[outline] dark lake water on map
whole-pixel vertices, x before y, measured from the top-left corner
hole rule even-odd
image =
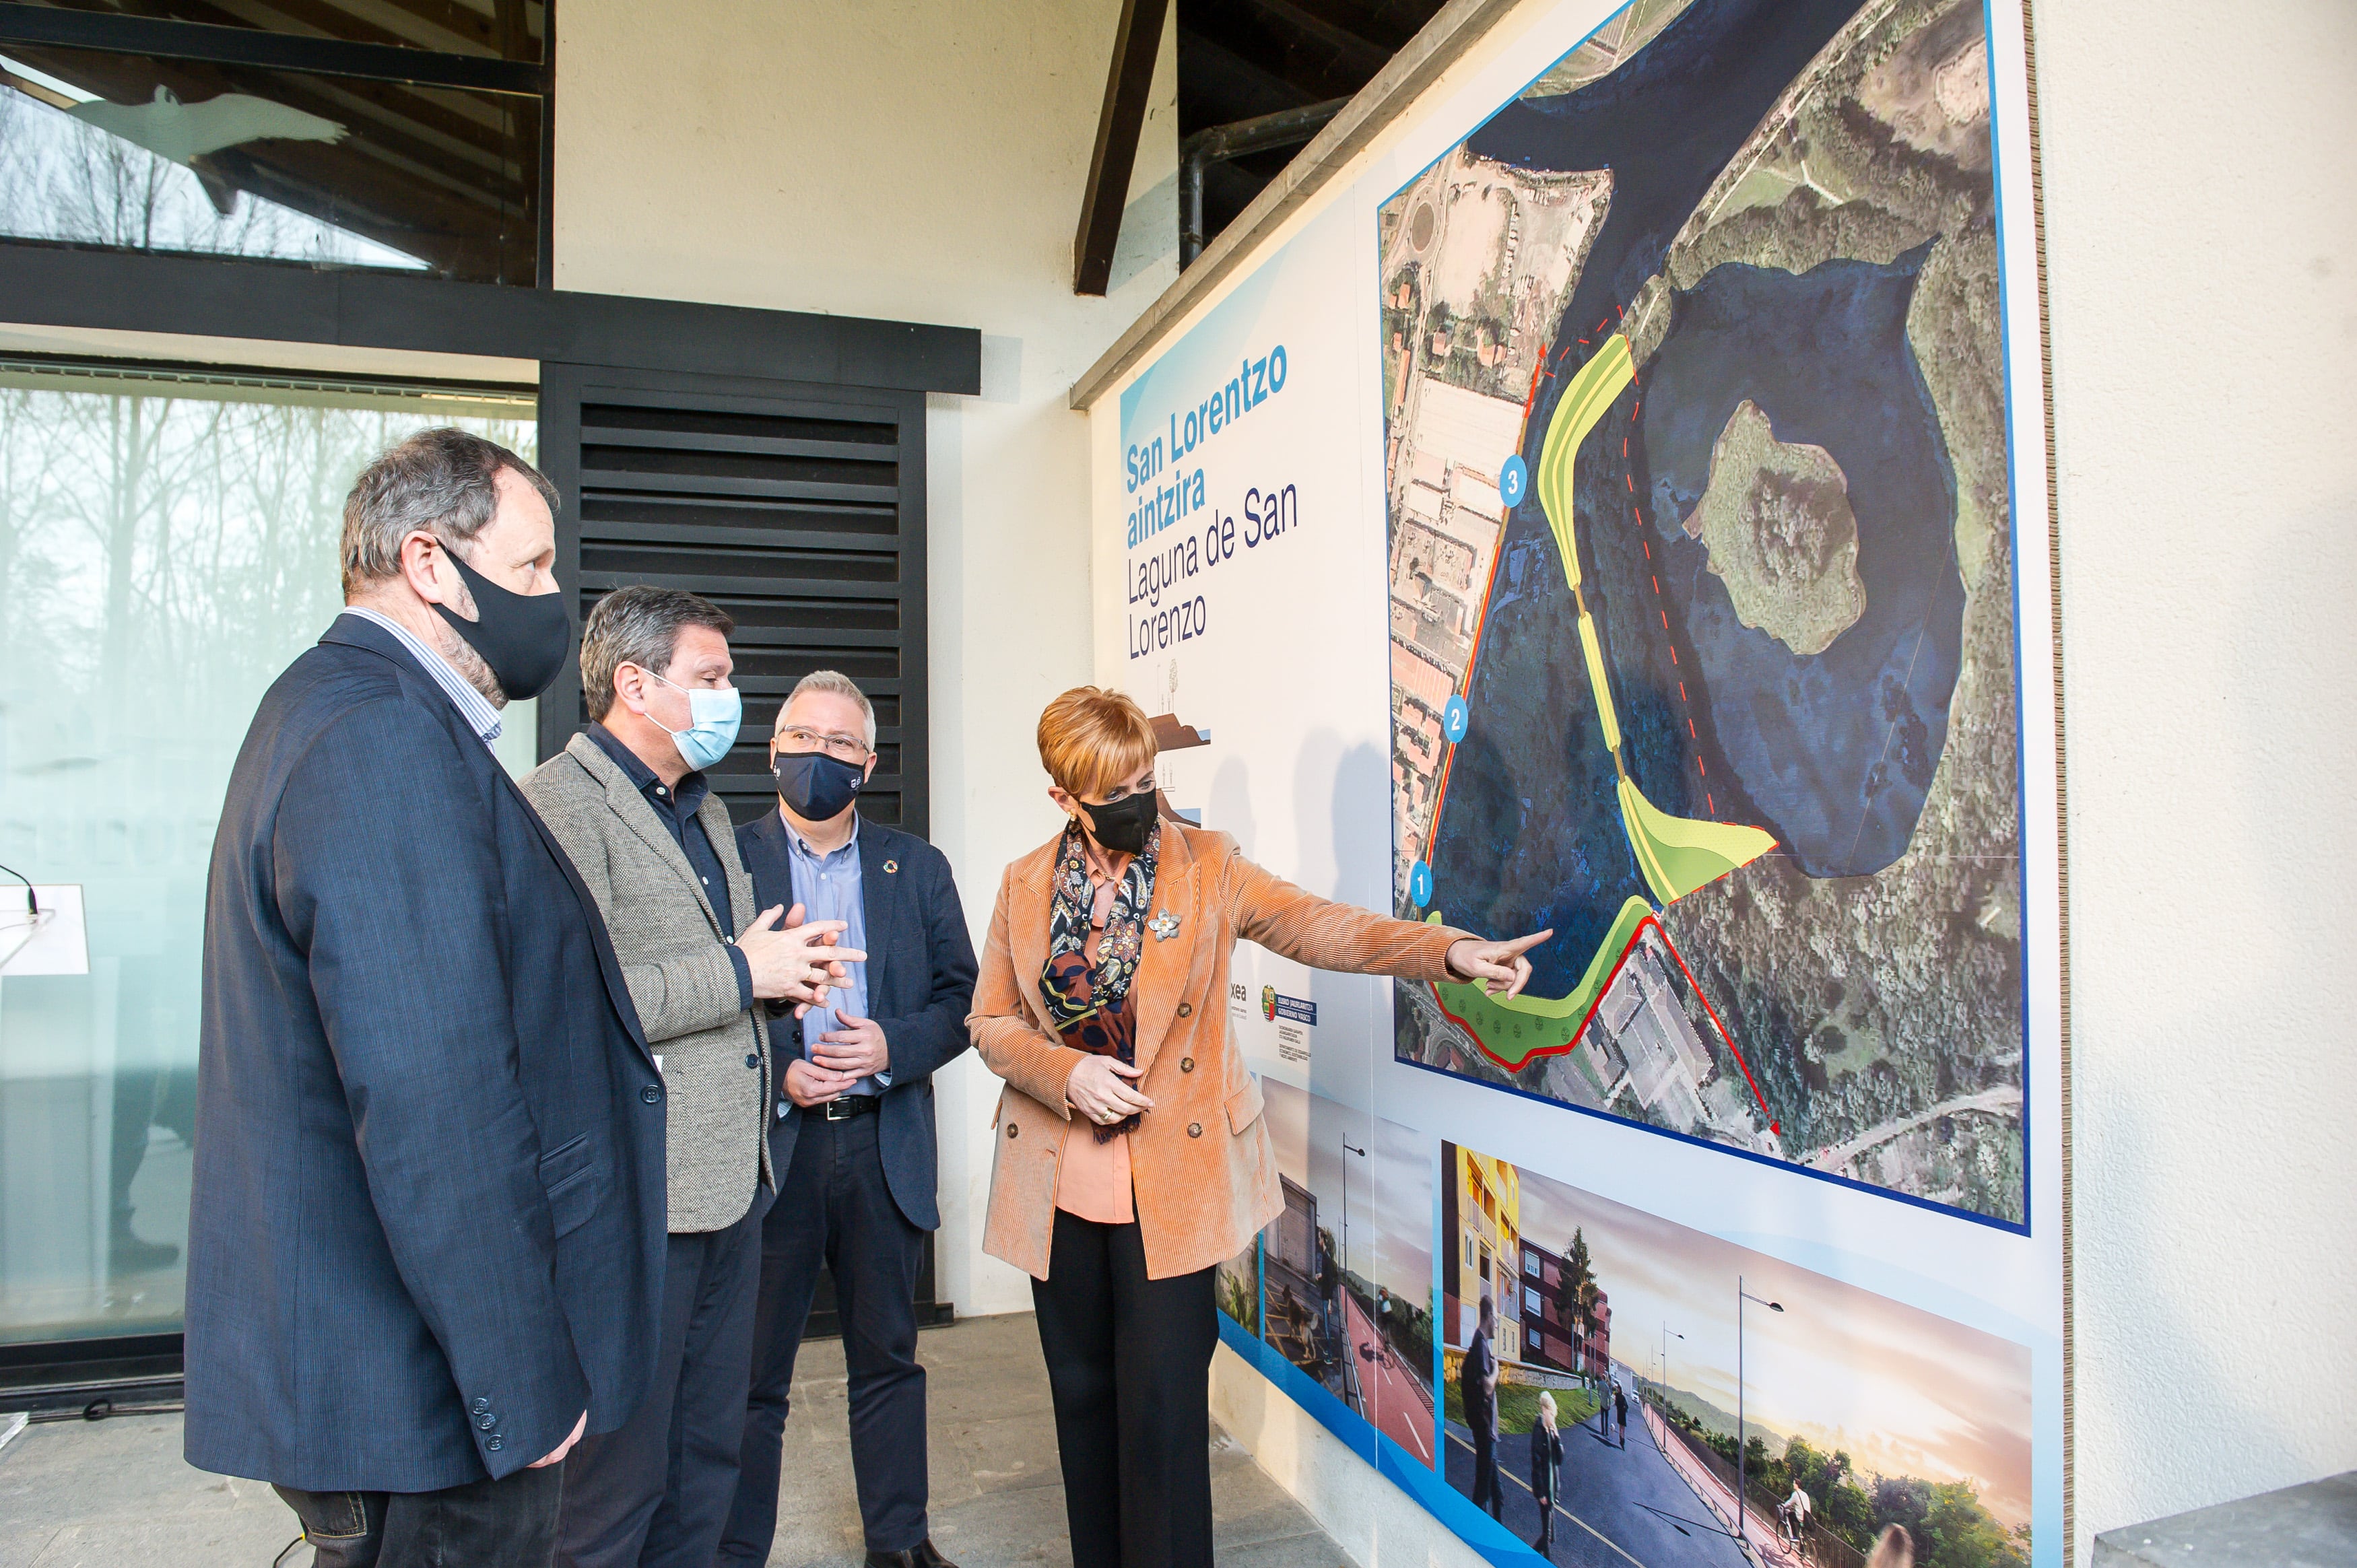
[[[1927,246],[1886,266],[1836,260],[1802,275],[1738,264],[1717,267],[1678,301],[1671,329],[1647,371],[1640,426],[1652,479],[1649,535],[1668,615],[1703,679],[1689,682],[1717,746],[1758,815],[1811,876],[1862,875],[1882,869],[1906,850],[1939,757],[1960,661],[1964,592],[1953,553],[1954,479],[1935,413],[1905,334],[1906,315]],[[1706,569],[1706,552],[1680,527],[1707,485],[1713,446],[1739,403],[1748,399],[1768,415],[1778,441],[1823,446],[1843,468],[1857,524],[1865,612],[1821,654],[1800,657],[1765,632],[1741,626],[1721,579]],[[1652,614],[1640,552],[1624,549],[1609,580],[1643,619]],[[1628,673],[1633,637],[1614,639],[1615,666]],[[1617,531],[1599,528],[1599,556]],[[1650,671],[1658,682],[1670,668],[1664,660]]]
[[[1434,905],[1453,919],[1499,932],[1555,924],[1559,937],[1534,953],[1535,993],[1562,995],[1576,983],[1622,898],[1645,893],[1620,825],[1609,755],[1604,752],[1577,650],[1577,621],[1544,515],[1534,499],[1515,510],[1502,542],[1500,594],[1486,621],[1468,695],[1475,721],[1458,757],[1433,846]],[[1860,6],[1861,0],[1698,0],[1619,70],[1573,93],[1508,104],[1467,140],[1476,155],[1530,168],[1613,171],[1611,201],[1557,335],[1557,351],[1573,350],[1539,392],[1523,456],[1534,470],[1553,405],[1595,341],[1660,264],[1677,231],[1782,91]],[[1654,802],[1668,811],[1704,815],[1699,789],[1691,803],[1672,763],[1659,767],[1646,758],[1672,757],[1684,726],[1649,675],[1619,682],[1634,774],[1670,779]],[[1616,456],[1633,397],[1624,392],[1621,409],[1590,437],[1593,450],[1608,436]],[[1631,455],[1643,489],[1641,450]],[[1583,480],[1596,477],[1584,454]]]

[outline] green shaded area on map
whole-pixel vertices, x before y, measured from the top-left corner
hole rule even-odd
[[[1534,1055],[1566,1049],[1575,1039],[1641,924],[1655,913],[1643,899],[1631,897],[1624,902],[1577,983],[1563,997],[1523,995],[1508,999],[1493,998],[1478,983],[1437,983],[1435,988],[1443,1005],[1469,1029],[1486,1049],[1512,1069],[1521,1069]],[[1428,923],[1444,923],[1437,909],[1427,916]]]

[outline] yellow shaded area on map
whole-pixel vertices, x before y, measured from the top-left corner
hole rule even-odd
[[[1762,830],[1752,826],[1673,816],[1655,808],[1625,776],[1618,786],[1624,822],[1631,828],[1630,838],[1649,886],[1663,905],[1670,904],[1774,849],[1777,840]]]
[[[1508,999],[1492,998],[1480,985],[1441,981],[1434,986],[1444,1007],[1465,1026],[1484,1050],[1512,1070],[1523,1067],[1534,1055],[1560,1051],[1573,1042],[1641,925],[1654,910],[1641,898],[1626,899],[1577,983],[1562,998],[1524,995]],[[1438,910],[1426,916],[1429,923],[1444,923]]]
[[[1636,377],[1627,336],[1615,332],[1577,373],[1556,403],[1543,444],[1535,488],[1577,603],[1582,652],[1606,745],[1617,759],[1622,739],[1599,632],[1584,601],[1576,532],[1576,456],[1587,436]],[[1577,987],[1565,997],[1491,998],[1477,985],[1437,984],[1443,1004],[1471,1028],[1482,1047],[1507,1066],[1518,1068],[1534,1052],[1562,1049],[1578,1029],[1640,921],[1653,912],[1643,899],[1627,899]],[[1670,815],[1652,805],[1621,768],[1617,792],[1625,832],[1647,886],[1663,908],[1770,851],[1777,841],[1760,828]]]

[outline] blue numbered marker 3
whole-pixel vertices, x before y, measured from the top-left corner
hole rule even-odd
[[[1501,500],[1508,507],[1515,506],[1523,499],[1527,490],[1528,481],[1527,470],[1523,459],[1517,455],[1509,456],[1499,474],[1498,488]]]
[[[1428,865],[1419,859],[1412,868],[1409,882],[1409,893],[1414,905],[1419,908],[1427,907],[1431,899],[1433,888],[1433,876]]]
[[[1451,744],[1461,742],[1469,727],[1469,710],[1462,696],[1453,694],[1445,705],[1442,716],[1442,725],[1445,737]]]

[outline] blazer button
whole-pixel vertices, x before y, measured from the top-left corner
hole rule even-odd
[[[498,1452],[504,1447],[503,1438],[500,1435],[495,1434],[487,1438],[484,1444],[487,1449],[493,1452]]]
[[[1198,1122],[1189,1124],[1188,1132],[1190,1138],[1200,1138],[1202,1131],[1201,1124]]]
[[[1017,1137],[1020,1129],[1016,1124],[1010,1123],[1006,1130],[1006,1135],[1010,1141]]]
[[[488,1412],[477,1414],[476,1424],[479,1430],[490,1432],[496,1424],[496,1421],[493,1415]]]
[[[471,1402],[471,1409],[479,1414],[489,1410],[490,1402],[487,1397],[478,1397]]]
[[[1193,1058],[1189,1057],[1182,1058],[1180,1065],[1180,1070],[1184,1073],[1190,1073],[1194,1070],[1195,1063]]]
[[[1193,1010],[1190,1003],[1181,1001],[1177,1007],[1177,1015],[1182,1018],[1190,1016]]]
[[[745,1065],[749,1069],[757,1069],[759,1065],[759,1056],[756,1053],[749,1053],[745,1059]]]
[[[642,1088],[640,1096],[643,1102],[649,1105],[658,1104],[662,1098],[662,1090],[656,1085],[648,1085]]]

